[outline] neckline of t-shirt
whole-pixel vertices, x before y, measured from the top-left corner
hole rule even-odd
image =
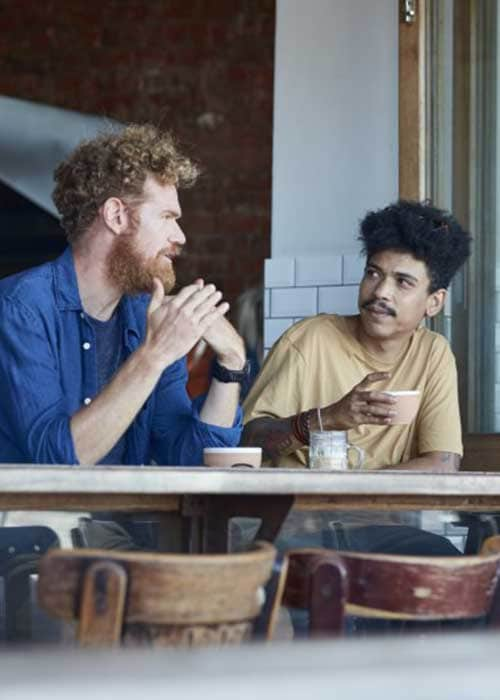
[[[384,361],[372,354],[359,342],[348,321],[348,317],[354,319],[360,315],[345,316],[340,316],[346,332],[351,340],[355,351],[359,358],[375,368],[391,368],[398,364],[404,356],[409,350],[413,343],[415,335],[415,331],[411,336],[408,344],[400,353],[397,357],[390,361]]]
[[[116,325],[119,321],[119,315],[116,309],[111,317],[105,321],[101,320],[89,315],[87,317],[91,324],[98,328],[109,328]]]

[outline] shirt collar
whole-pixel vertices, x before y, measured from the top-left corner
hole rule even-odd
[[[61,310],[71,310],[82,311],[83,309],[78,287],[73,255],[71,247],[67,247],[63,253],[54,262],[55,293],[56,305]]]
[[[84,311],[79,292],[72,248],[68,246],[62,254],[54,261],[55,297],[57,307],[63,311]],[[133,304],[131,297],[124,296],[120,303],[125,330],[139,337],[140,335],[140,328],[136,313],[136,309]]]

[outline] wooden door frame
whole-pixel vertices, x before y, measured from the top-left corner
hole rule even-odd
[[[404,199],[422,200],[425,196],[425,149],[426,143],[425,132],[426,114],[425,93],[425,0],[416,0],[416,18],[412,23],[405,22],[404,0],[400,0],[399,37],[399,187],[399,196]]]

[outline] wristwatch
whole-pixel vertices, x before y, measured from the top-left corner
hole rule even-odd
[[[225,367],[215,360],[213,364],[212,372],[212,376],[219,381],[223,383],[231,383],[233,382],[242,384],[248,380],[250,373],[250,363],[247,359],[241,370],[231,370]]]

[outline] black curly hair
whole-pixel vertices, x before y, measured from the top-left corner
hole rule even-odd
[[[463,229],[450,213],[432,206],[429,202],[420,202],[401,200],[380,210],[369,212],[361,222],[359,238],[362,242],[363,250],[369,260],[377,253],[387,250],[397,250],[410,253],[416,259],[425,262],[429,274],[430,282],[429,293],[448,287],[454,275],[469,257],[472,239],[469,233]]]

